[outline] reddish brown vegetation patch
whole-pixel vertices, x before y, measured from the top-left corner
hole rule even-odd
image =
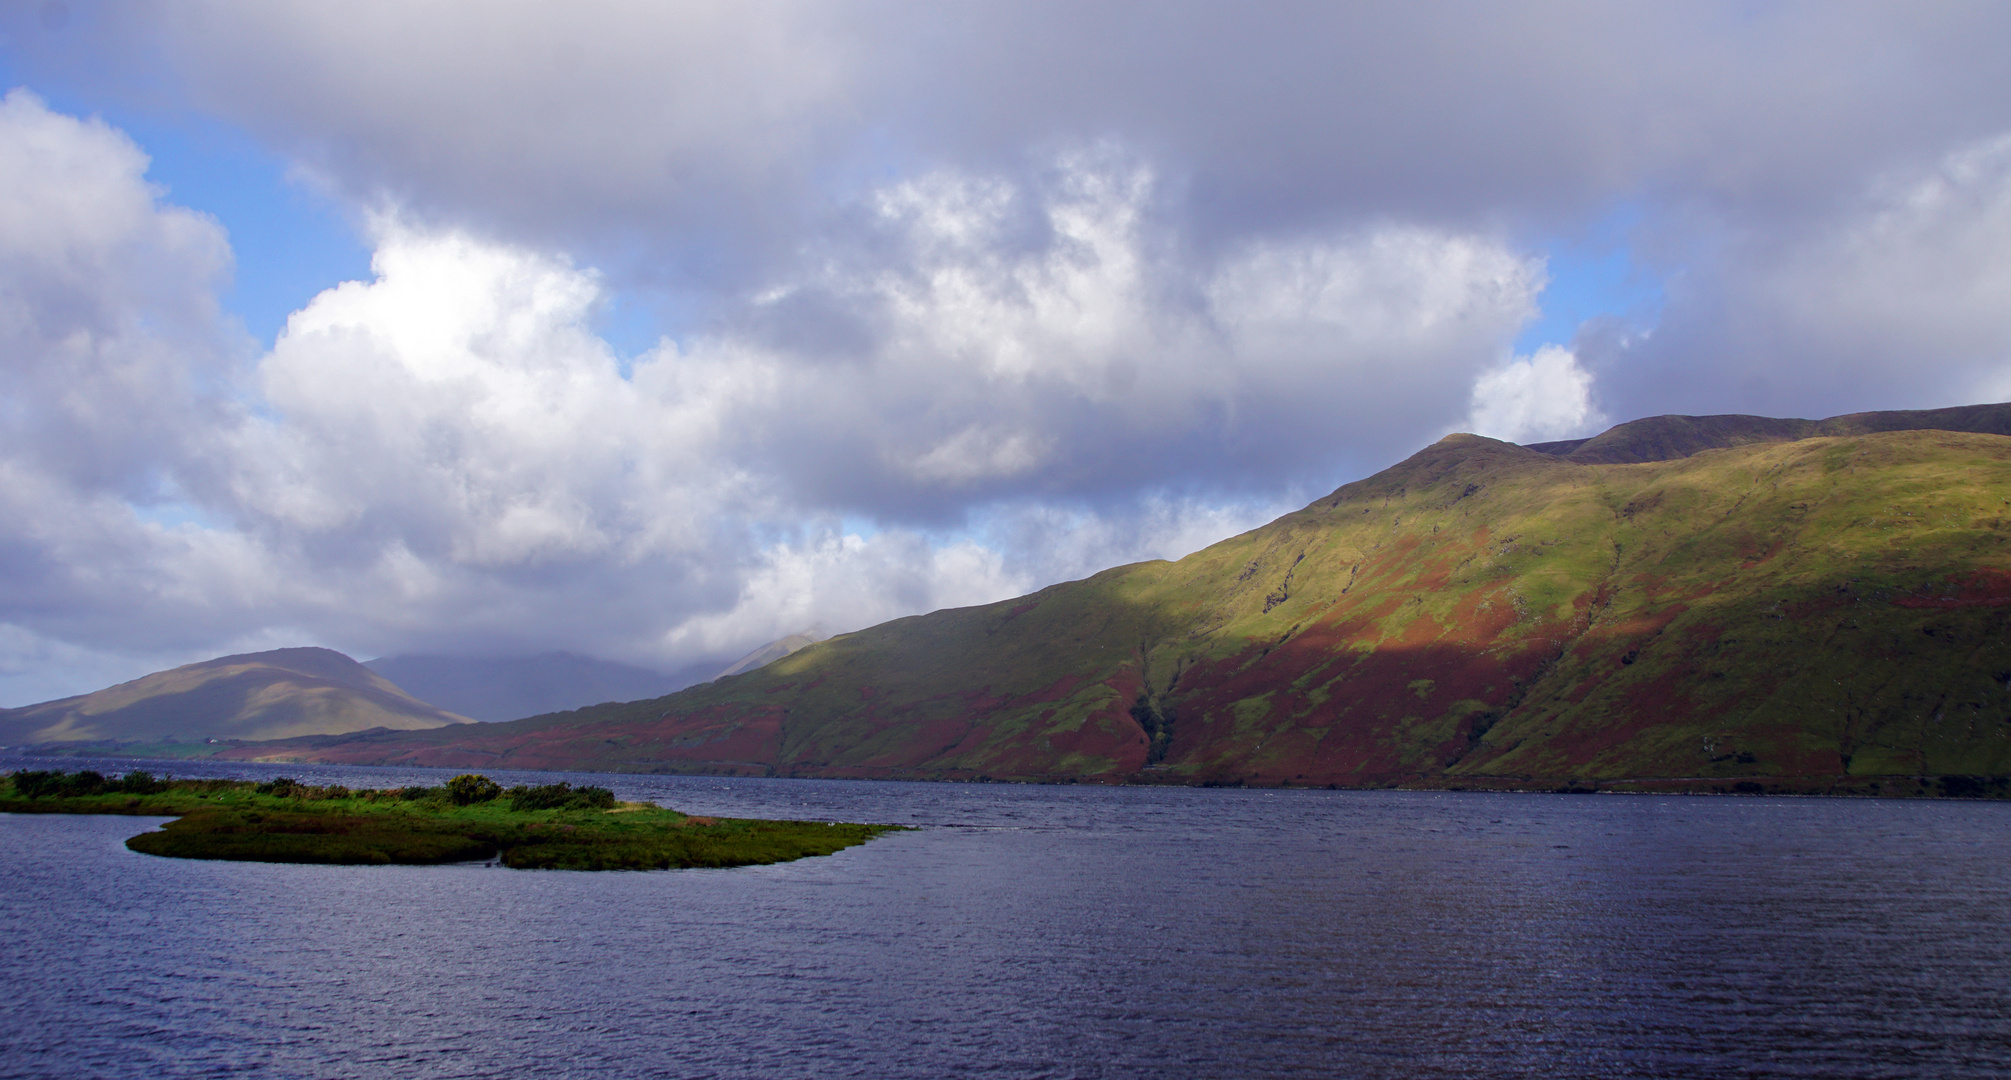
[[[1980,607],[1995,607],[2011,605],[2011,575],[2001,571],[1981,570],[1950,576],[1942,588],[1918,594],[1893,598],[1894,606],[1919,609],[1950,609]]]

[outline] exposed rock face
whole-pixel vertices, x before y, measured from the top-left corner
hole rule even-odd
[[[662,698],[510,724],[247,748],[243,756],[450,766],[714,771],[857,777],[1115,779],[1355,785],[1661,777],[1746,782],[1753,778],[2011,774],[2011,437],[1935,430],[1885,430],[1906,413],[1816,422],[1664,417],[1623,426],[1560,454],[1458,435],[1279,520],[1178,561],[1130,565],[997,604],[902,619],[820,643],[752,672]],[[1911,416],[1995,425],[2011,412],[1997,406]],[[1809,423],[1850,427],[1848,434],[1790,438]],[[1667,459],[1600,463],[1597,456],[1654,453]]]
[[[376,728],[409,730],[467,723],[468,719],[420,701],[342,653],[323,648],[292,648],[224,657],[153,674],[90,694],[0,711],[0,740],[9,745],[67,742],[239,739],[254,740],[344,733]]]

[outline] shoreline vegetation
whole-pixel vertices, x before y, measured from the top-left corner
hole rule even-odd
[[[162,829],[134,836],[125,843],[134,852],[180,858],[351,865],[424,864],[492,860],[513,869],[636,870],[760,865],[834,853],[904,826],[701,817],[644,803],[618,803],[609,789],[562,783],[508,788],[475,773],[457,776],[440,786],[380,790],[308,785],[284,777],[267,782],[157,777],[140,769],[112,778],[90,770],[76,772],[17,770],[0,782],[0,812],[174,816]]]
[[[1708,795],[2011,800],[2011,774],[1926,773],[1789,775],[1744,772],[1685,776],[1573,776],[1567,775],[1367,776],[1350,783],[1318,782],[1270,776],[1197,779],[1150,767],[1132,774],[1082,776],[1048,773],[979,774],[966,770],[921,774],[895,769],[854,769],[839,773],[741,765],[719,768],[708,763],[657,763],[649,768],[588,770],[614,775],[649,776],[694,776],[908,782],[1275,789],[1280,790],[1389,790],[1508,793]],[[29,757],[116,760],[153,764],[193,759],[155,753],[159,746],[139,744],[73,746],[12,748],[32,752]],[[275,759],[266,764],[294,764],[290,759]]]

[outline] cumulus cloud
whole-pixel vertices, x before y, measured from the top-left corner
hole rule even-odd
[[[217,393],[249,359],[250,347],[219,312],[214,293],[230,273],[230,250],[216,222],[162,202],[144,179],[148,159],[128,138],[101,123],[56,114],[30,93],[16,90],[0,102],[0,522],[0,590],[8,598],[0,616],[0,671],[34,678],[34,657],[55,657],[95,670],[84,655],[123,648],[170,652],[194,639],[229,637],[235,628],[210,622],[211,598],[168,618],[190,596],[209,596],[216,565],[234,554],[162,519],[214,484],[218,461],[212,434],[234,422],[234,401]]]
[[[1044,500],[1133,518],[1141,493],[1177,485],[1279,492],[1316,463],[1379,438],[1398,448],[1448,417],[1442,383],[1470,383],[1479,357],[1527,316],[1540,275],[1536,265],[1482,239],[1398,228],[1241,253],[1201,276],[1156,267],[1151,175],[1109,156],[1065,158],[1050,189],[1029,191],[997,178],[934,174],[873,193],[865,248],[900,246],[899,268],[834,250],[819,273],[752,296],[742,323],[645,353],[626,371],[587,327],[600,294],[595,274],[531,250],[379,221],[374,280],[331,288],[293,318],[257,372],[264,413],[244,424],[234,454],[233,511],[329,573],[339,566],[373,583],[351,593],[350,608],[425,611],[467,635],[463,614],[516,592],[522,605],[564,607],[586,580],[634,580],[576,618],[541,614],[541,628],[599,626],[631,641],[655,624],[670,647],[732,648],[731,636],[809,608],[834,629],[924,605],[997,599],[1065,566],[1087,572],[1104,564],[1052,558],[1033,532],[1006,528],[982,559],[962,541],[923,541],[989,505],[994,520],[1044,513]],[[866,316],[856,354],[841,363],[776,346],[769,309],[810,294]],[[895,531],[854,542],[813,523],[832,514],[875,517]],[[1205,501],[1160,501],[1165,536],[1192,536],[1171,505],[1211,520]]]
[[[882,533],[869,538],[832,531],[775,546],[743,579],[741,591],[732,607],[681,621],[663,635],[661,646],[670,655],[722,655],[815,627],[848,631],[913,613],[985,603],[1027,591],[1035,584],[1030,576],[1008,570],[999,552],[967,539],[935,546],[925,537],[906,532]]]
[[[3,253],[22,299],[11,315],[15,415],[5,464],[16,575],[7,648],[24,687],[35,656],[101,673],[82,641],[149,667],[206,650],[316,639],[367,653],[419,647],[504,652],[563,646],[659,664],[733,652],[817,622],[838,631],[933,607],[985,602],[1130,558],[1179,555],[1286,508],[1291,478],[1224,495],[1277,460],[1343,452],[1331,429],[1338,416],[1402,439],[1440,403],[1431,379],[1470,380],[1469,353],[1520,324],[1538,278],[1534,266],[1487,240],[1395,227],[1287,246],[1256,245],[1196,274],[1153,257],[1178,237],[1151,218],[1155,179],[1134,161],[1105,152],[1064,157],[1047,188],[949,172],[891,184],[865,198],[871,228],[813,273],[750,296],[738,321],[622,363],[589,326],[605,294],[597,272],[543,251],[378,216],[372,279],[336,284],[292,316],[268,353],[253,360],[214,308],[229,249],[214,223],[165,204],[143,180],[145,157],[119,134],[15,95],[0,129],[18,207]],[[772,311],[791,295],[819,295],[867,316],[844,363],[778,345]],[[1417,416],[1379,419],[1358,387],[1408,367]],[[864,535],[839,528],[839,514],[883,521]],[[880,244],[906,252],[896,268],[867,257]],[[73,307],[88,321],[56,325],[52,316]],[[1180,461],[1220,463],[1189,476]]]
[[[1541,442],[1594,434],[1608,419],[1592,405],[1592,375],[1579,365],[1574,353],[1555,345],[1543,347],[1529,357],[1515,357],[1498,369],[1483,373],[1474,383],[1467,427],[1476,433],[1516,443]]]
[[[1159,181],[1137,161],[1108,148],[1062,155],[1043,185],[944,171],[901,182],[874,195],[871,226],[852,251],[828,252],[814,272],[763,299],[855,313],[843,362],[807,358],[762,343],[762,326],[691,345],[692,360],[732,353],[739,372],[767,369],[762,394],[733,409],[733,426],[785,473],[799,499],[838,509],[939,525],[988,500],[1045,496],[1100,501],[1158,486],[1267,491],[1405,450],[1458,416],[1473,378],[1534,311],[1543,267],[1492,237],[1397,224],[1248,243],[1208,261],[1174,258],[1185,237],[1160,214]]]
[[[16,89],[0,105],[0,305],[0,379],[5,379],[5,453],[13,465],[82,489],[146,497],[160,459],[184,460],[198,453],[178,419],[194,408],[204,382],[222,374],[247,345],[231,338],[214,295],[231,270],[230,252],[222,230],[213,220],[162,203],[143,177],[149,160],[128,138],[102,124],[52,113],[32,94]]]

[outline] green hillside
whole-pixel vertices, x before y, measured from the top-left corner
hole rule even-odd
[[[481,767],[689,770],[861,777],[1084,779],[1362,785],[1413,783],[1480,786],[1654,780],[1681,787],[1894,788],[1895,777],[2011,775],[2011,437],[1918,429],[1741,444],[1669,460],[1603,464],[1461,434],[1279,520],[1178,561],[1130,565],[997,604],[902,619],[819,643],[761,669],[659,699],[497,725],[248,747],[238,756]],[[1947,791],[1988,790],[1958,778]]]

